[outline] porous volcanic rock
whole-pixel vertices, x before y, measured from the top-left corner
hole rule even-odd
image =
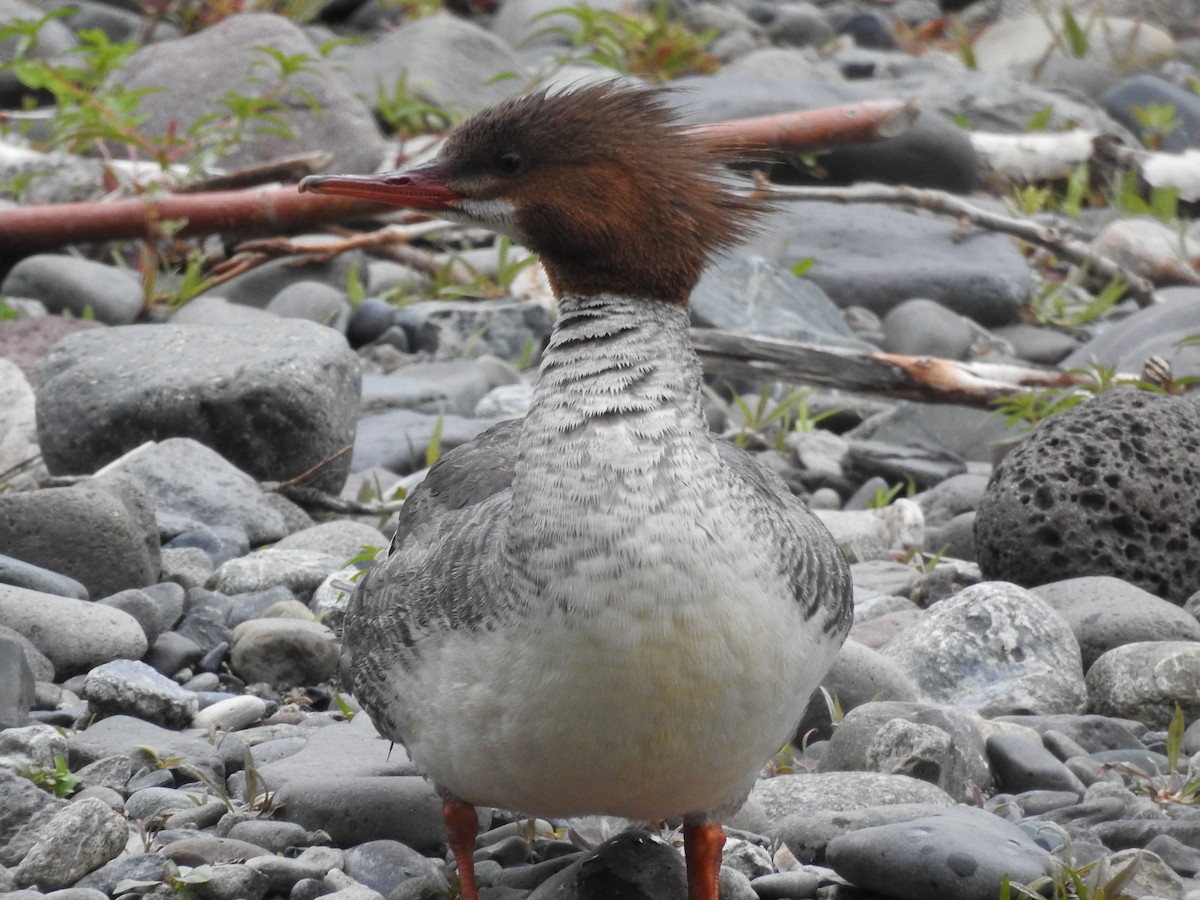
[[[1161,395],[1134,389],[1116,389],[1048,419],[1010,453],[995,470],[976,517],[975,536],[978,561],[985,578],[1035,586],[1076,576],[1113,575],[1179,605],[1200,587],[1200,403],[1188,397]]]

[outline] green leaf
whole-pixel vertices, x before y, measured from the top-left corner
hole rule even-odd
[[[444,422],[444,414],[439,414],[434,426],[430,441],[425,454],[425,463],[427,467],[431,467],[441,458],[441,440]]]
[[[1064,31],[1071,54],[1078,58],[1082,58],[1086,56],[1090,49],[1088,36],[1082,28],[1069,8],[1064,5],[1062,9],[1062,16]]]
[[[816,261],[814,257],[809,256],[802,259],[793,264],[790,269],[791,273],[798,277],[803,277],[812,267]]]
[[[1186,725],[1184,714],[1179,704],[1176,702],[1173,715],[1167,731],[1166,750],[1170,772],[1174,775],[1178,770],[1178,760],[1183,747],[1183,738]]]
[[[1052,119],[1054,112],[1054,106],[1047,104],[1036,111],[1026,123],[1026,131],[1041,131],[1046,129],[1049,125]]]

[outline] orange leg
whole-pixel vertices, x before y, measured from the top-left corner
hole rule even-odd
[[[722,857],[722,851],[726,838],[721,823],[711,822],[700,825],[685,824],[683,829],[685,854],[687,868],[688,900],[719,900],[719,879]]]
[[[461,801],[446,799],[443,803],[443,817],[447,834],[448,842],[456,861],[460,880],[462,900],[478,900],[478,892],[473,861],[475,842],[479,829],[479,821],[474,807]]]

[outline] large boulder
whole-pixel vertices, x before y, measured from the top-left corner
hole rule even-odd
[[[301,320],[283,320],[263,326],[136,325],[74,333],[58,343],[47,356],[37,394],[38,435],[47,467],[57,474],[92,472],[145,441],[187,436],[210,447],[258,480],[286,480],[305,472],[354,442],[361,378],[358,360],[341,335],[325,327]],[[306,483],[336,493],[344,483],[350,460],[343,458],[322,468]]]

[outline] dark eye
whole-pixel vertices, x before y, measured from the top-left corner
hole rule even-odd
[[[496,158],[496,164],[500,171],[506,174],[511,174],[516,172],[522,166],[522,158],[520,154],[511,151],[502,153]]]

